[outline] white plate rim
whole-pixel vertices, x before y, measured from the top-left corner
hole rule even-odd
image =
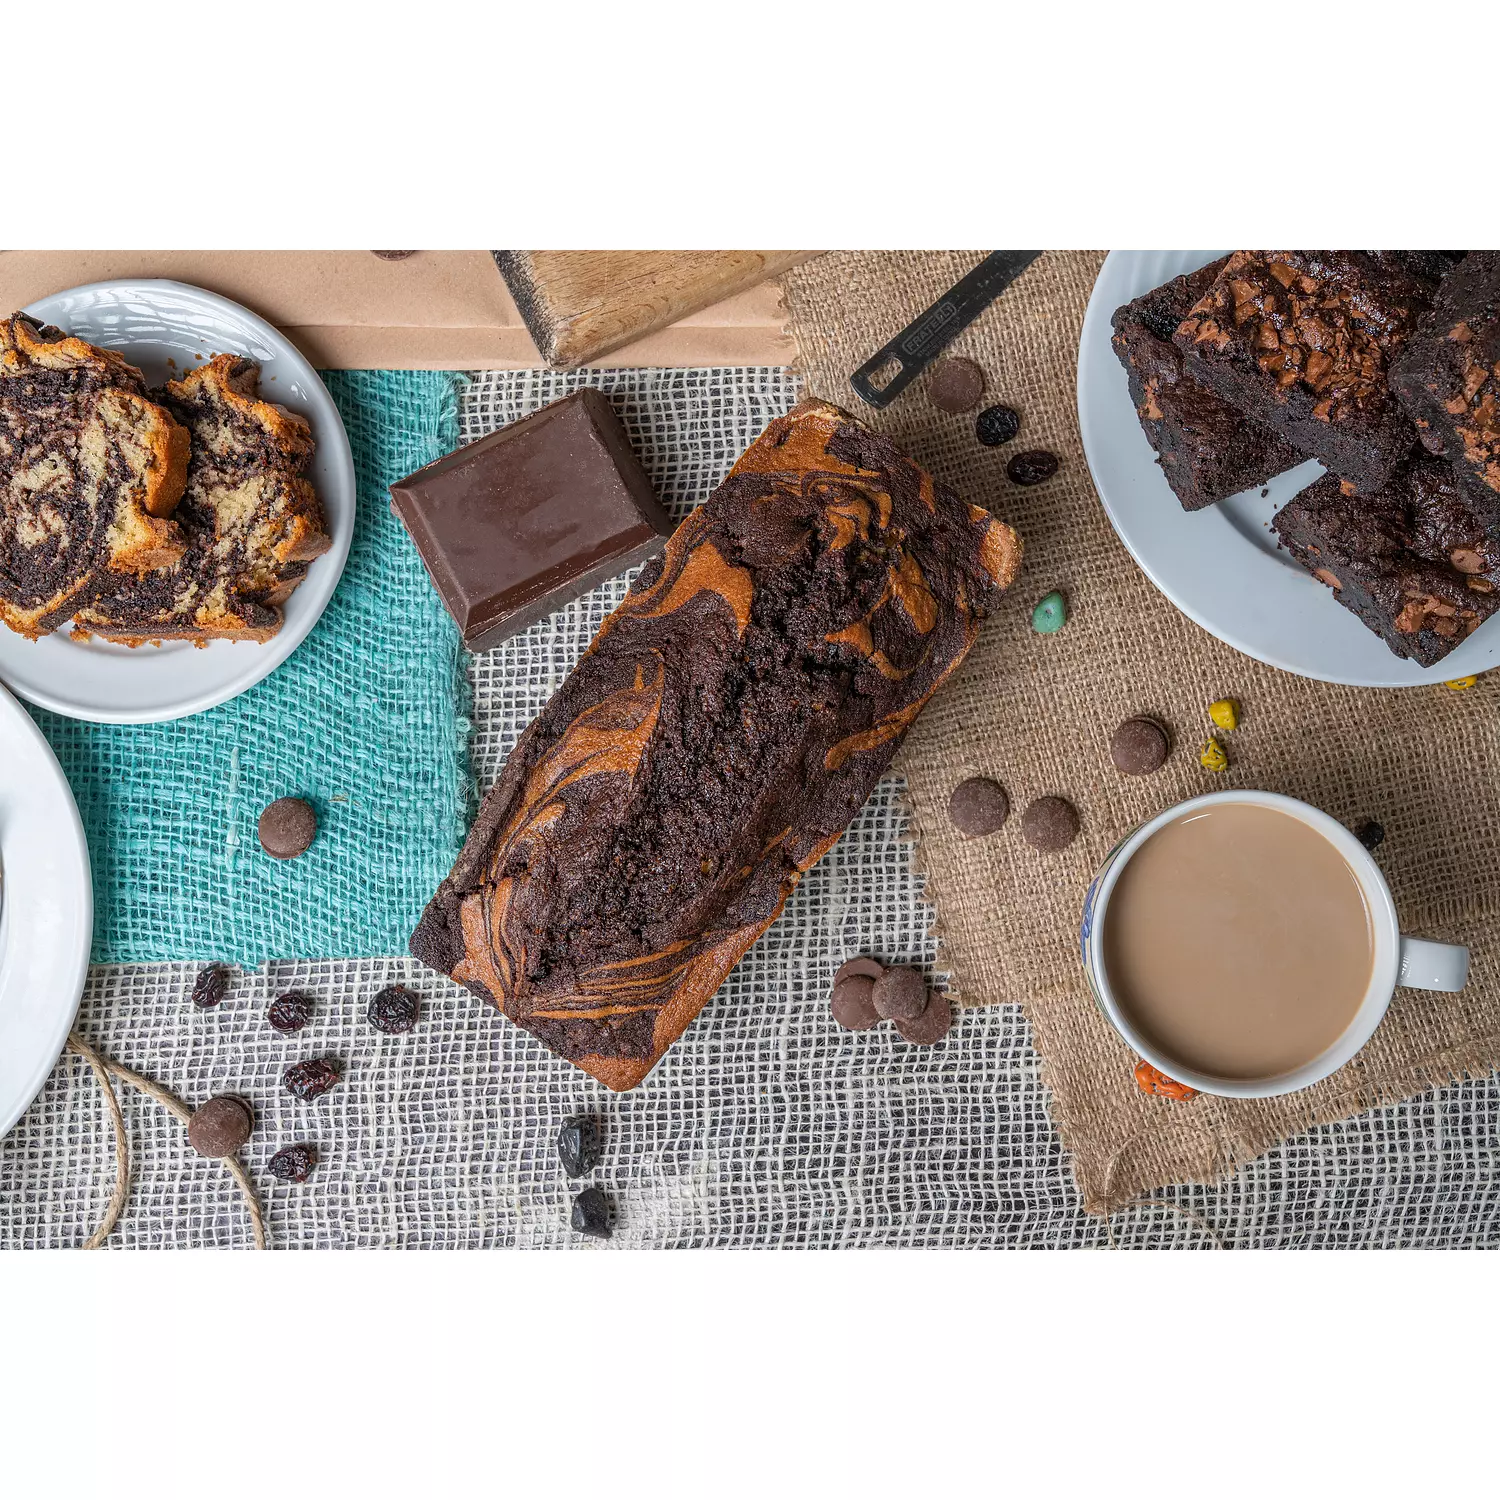
[[[85,295],[131,294],[149,299],[153,290],[182,296],[251,324],[307,388],[316,443],[330,459],[332,484],[325,480],[319,487],[334,545],[311,564],[309,575],[292,597],[305,596],[295,618],[290,613],[278,634],[265,644],[214,642],[201,649],[227,662],[221,681],[194,691],[189,690],[166,705],[145,709],[87,703],[33,681],[19,682],[0,670],[0,681],[28,702],[70,718],[99,723],[134,724],[168,722],[194,715],[228,702],[269,676],[298,649],[320,620],[341,579],[353,540],[357,500],[352,450],[338,408],[314,367],[286,336],[252,310],[207,289],[166,278],[121,278],[79,285],[39,298],[23,310],[32,316],[51,321],[48,305]],[[306,611],[308,601],[317,601],[314,609]],[[158,648],[143,646],[135,649],[152,652]]]
[[[1152,583],[1176,608],[1221,641],[1255,660],[1309,679],[1356,687],[1432,686],[1500,666],[1500,626],[1490,621],[1431,669],[1396,656],[1379,637],[1333,599],[1331,593],[1283,555],[1279,559],[1242,542],[1236,585],[1193,596],[1192,580],[1180,577],[1184,532],[1179,530],[1165,546],[1166,527],[1198,527],[1196,573],[1202,577],[1225,563],[1224,545],[1236,530],[1226,511],[1235,501],[1192,513],[1183,512],[1161,473],[1130,404],[1125,373],[1111,347],[1110,319],[1116,307],[1160,282],[1204,264],[1227,251],[1130,251],[1110,251],[1093,285],[1080,336],[1076,392],[1081,440],[1097,494],[1117,536]],[[1156,265],[1137,288],[1130,273],[1148,260],[1182,256],[1181,264]],[[1318,471],[1313,467],[1298,485],[1272,483],[1273,504],[1311,481]],[[1123,455],[1114,449],[1116,431],[1127,424],[1136,436]],[[1114,482],[1122,469],[1131,470],[1128,482]]]
[[[46,830],[58,868],[52,872],[59,888],[38,892],[34,885],[15,891],[14,840],[5,870],[4,908],[0,915],[0,1068],[0,1137],[5,1136],[31,1105],[55,1067],[76,1017],[88,974],[93,928],[93,897],[90,859],[83,826],[72,791],[46,738],[16,698],[0,686],[0,742],[10,733],[29,746],[58,804]],[[29,930],[23,915],[28,904],[69,895],[60,886],[70,884],[77,914],[72,945],[43,956],[58,966],[46,981],[59,1001],[45,1023],[27,1025],[15,1003],[11,986],[24,981],[28,994],[37,993],[34,972],[18,978],[20,966],[15,957],[19,931]],[[11,1073],[13,1057],[31,1058],[14,1065],[25,1072]],[[38,791],[28,782],[25,797],[35,800]],[[5,829],[0,827],[0,847],[6,842]],[[12,1026],[20,1027],[19,1037],[10,1035]],[[54,826],[60,815],[66,831]],[[15,913],[19,906],[24,919],[18,922]]]

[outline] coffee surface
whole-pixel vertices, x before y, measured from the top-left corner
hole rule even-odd
[[[1159,829],[1132,856],[1119,877],[1106,910],[1102,954],[1111,989],[1129,1020],[1168,1057],[1204,1074],[1235,1080],[1275,1077],[1314,1060],[1346,1030],[1364,997],[1373,970],[1373,929],[1367,903],[1351,869],[1336,849],[1310,825],[1275,809],[1243,804],[1226,804],[1196,811]]]

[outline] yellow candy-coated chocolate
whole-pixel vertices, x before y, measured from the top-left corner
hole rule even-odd
[[[1461,691],[1473,686],[1477,680],[1477,676],[1468,676],[1462,678],[1446,681],[1444,685],[1452,690]]]
[[[1208,707],[1208,714],[1212,722],[1221,729],[1231,731],[1237,728],[1239,723],[1240,711],[1238,702],[1230,697],[1215,701]]]
[[[1210,736],[1199,750],[1199,762],[1209,772],[1223,772],[1228,768],[1229,762],[1227,754],[1223,747],[1214,737]]]

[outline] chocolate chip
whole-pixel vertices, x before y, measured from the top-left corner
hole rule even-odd
[[[866,976],[853,975],[835,984],[831,1000],[831,1012],[836,1023],[845,1029],[859,1031],[872,1028],[881,1018],[876,1009],[873,996],[876,981]]]
[[[391,985],[382,989],[372,998],[367,1014],[370,1024],[380,1031],[392,1035],[408,1032],[415,1026],[419,1013],[419,998],[403,985]]]
[[[989,778],[975,776],[960,783],[951,792],[948,807],[950,822],[959,833],[967,837],[984,836],[999,830],[1007,820],[1010,808],[1008,796],[1004,788]]]
[[[194,1112],[187,1127],[188,1141],[199,1155],[210,1158],[218,1158],[231,1155],[247,1142],[253,1129],[253,1113],[249,1105],[237,1096],[221,1095],[209,1099]]]
[[[865,956],[859,956],[845,962],[834,975],[834,987],[847,978],[858,975],[876,981],[885,971],[885,967],[875,959]]]
[[[975,434],[978,441],[985,446],[1000,446],[1013,440],[1018,433],[1021,425],[1019,414],[1008,405],[998,404],[980,412],[975,421]]]
[[[192,1005],[201,1009],[216,1008],[223,1000],[227,992],[230,976],[226,966],[214,964],[201,970],[195,980],[190,997]]]
[[[907,966],[890,968],[873,986],[873,1000],[876,1011],[884,1019],[912,1019],[921,1014],[928,1004],[928,991],[924,977],[917,969]]]
[[[1126,720],[1118,726],[1110,742],[1110,754],[1115,767],[1126,775],[1141,776],[1152,774],[1164,765],[1169,755],[1169,738],[1165,729],[1157,722],[1147,717],[1137,716]]]
[[[417,252],[413,250],[375,250],[370,253],[383,260],[392,261],[400,260],[414,256]]]
[[[282,1149],[273,1155],[268,1164],[268,1171],[279,1180],[296,1183],[306,1182],[319,1159],[316,1147],[309,1143],[297,1143]]]
[[[1062,797],[1046,796],[1032,802],[1022,815],[1022,833],[1027,842],[1037,849],[1048,852],[1058,852],[1072,843],[1079,831],[1079,817],[1073,806]]]
[[[290,859],[299,856],[309,848],[317,832],[317,819],[313,808],[300,798],[284,797],[273,802],[262,812],[258,821],[258,836],[265,853],[277,859]]]
[[[571,1226],[576,1231],[590,1237],[608,1239],[612,1235],[608,1203],[602,1191],[596,1187],[590,1187],[581,1192],[574,1200],[571,1211]]]
[[[337,1062],[331,1058],[317,1058],[290,1065],[283,1073],[283,1083],[296,1098],[308,1103],[325,1093],[340,1082],[341,1074]]]
[[[967,412],[977,404],[985,388],[985,377],[982,368],[972,360],[962,357],[954,357],[940,360],[933,370],[926,387],[927,398],[932,405],[943,411],[956,414]]]
[[[952,1026],[952,1006],[946,995],[941,993],[932,993],[922,1014],[910,1019],[896,1018],[894,1023],[897,1031],[906,1042],[918,1045],[933,1045],[947,1035]]]
[[[1358,840],[1367,850],[1372,851],[1382,843],[1386,835],[1383,825],[1373,820],[1367,820],[1356,829],[1355,835]]]
[[[581,1115],[568,1118],[560,1128],[557,1140],[557,1150],[565,1172],[569,1178],[578,1178],[593,1170],[601,1159],[601,1140],[598,1122],[592,1116]]]
[[[1025,486],[1037,485],[1052,477],[1059,470],[1060,462],[1056,456],[1044,450],[1034,450],[1014,455],[1007,464],[1006,473],[1014,483]]]
[[[292,1033],[300,1030],[308,1024],[311,1018],[312,1004],[310,997],[301,992],[291,991],[275,999],[267,1009],[267,1020],[274,1029],[284,1033]]]

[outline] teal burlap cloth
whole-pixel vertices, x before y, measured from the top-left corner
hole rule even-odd
[[[33,710],[71,784],[85,825],[93,868],[95,962],[222,961],[250,967],[271,959],[381,956],[405,953],[409,932],[459,850],[471,805],[467,690],[461,642],[403,529],[389,512],[387,484],[457,446],[459,377],[441,372],[331,372],[323,376],[347,427],[356,466],[359,503],[352,548],[340,585],[317,626],[287,662],[254,688],[218,708],[180,721],[146,726],[100,726]],[[275,861],[262,852],[255,833],[259,812],[276,797],[307,798],[317,810],[320,830],[311,850],[296,860]]]

